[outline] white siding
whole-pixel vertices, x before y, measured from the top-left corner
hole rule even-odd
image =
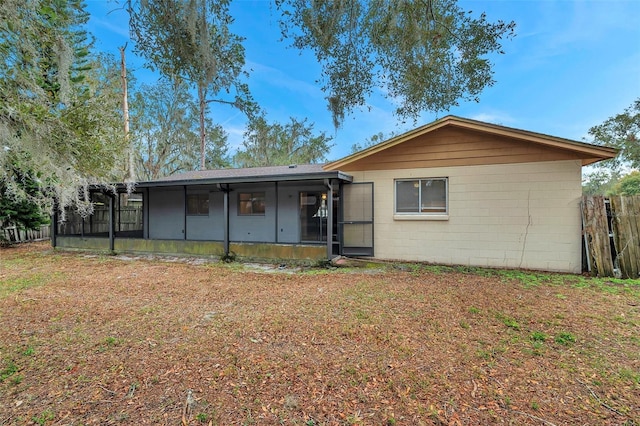
[[[581,269],[581,223],[579,205],[581,194],[581,164],[579,160],[496,165],[440,167],[421,169],[389,170],[350,172],[354,177],[354,182],[374,181],[375,223],[375,254],[376,258],[423,261],[446,264],[535,269],[579,273]],[[394,178],[449,177],[449,214],[447,220],[400,220],[394,217]]]

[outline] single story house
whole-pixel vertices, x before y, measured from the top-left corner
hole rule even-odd
[[[92,193],[97,210],[88,218],[73,217],[55,226],[52,238],[54,247],[114,250],[120,252],[143,252],[267,258],[328,259],[339,255],[490,267],[521,268],[579,273],[582,267],[581,202],[581,167],[616,156],[615,149],[453,116],[448,116],[328,164],[195,171],[137,184],[135,193],[127,195],[122,184],[120,194]]]

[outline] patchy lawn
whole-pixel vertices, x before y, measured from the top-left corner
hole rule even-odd
[[[598,280],[576,276],[410,265],[357,269],[290,271],[264,271],[233,265],[122,258],[52,251],[45,242],[0,250],[0,424],[76,425],[135,424],[377,425],[468,424],[560,425],[565,424],[640,425],[640,283]]]

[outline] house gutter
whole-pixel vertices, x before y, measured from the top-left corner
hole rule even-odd
[[[136,188],[153,187],[181,186],[184,185],[226,185],[242,183],[262,183],[280,181],[293,181],[316,180],[339,179],[344,181],[353,182],[353,177],[340,171],[332,172],[302,174],[273,175],[269,176],[252,176],[202,179],[172,180],[156,181],[140,182],[136,183]]]
[[[326,178],[324,182],[328,189],[327,194],[327,253],[327,259],[331,261],[333,254],[333,195],[332,180]]]

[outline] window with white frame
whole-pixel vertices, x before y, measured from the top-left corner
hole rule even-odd
[[[399,179],[395,181],[395,214],[441,215],[448,213],[448,178],[423,178],[419,179]]]

